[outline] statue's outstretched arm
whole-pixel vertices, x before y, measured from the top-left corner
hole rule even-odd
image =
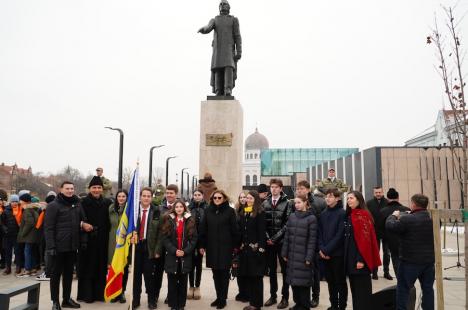
[[[215,24],[214,19],[211,19],[209,23],[205,26],[200,28],[198,31],[199,33],[206,34],[210,33],[214,28]]]

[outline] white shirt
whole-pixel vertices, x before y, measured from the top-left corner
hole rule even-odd
[[[142,237],[140,236],[141,239],[146,239],[147,229],[148,225],[149,211],[150,209],[148,205],[148,208],[144,209],[143,207],[140,208],[140,212],[139,216],[140,220],[140,226],[143,216],[143,210],[146,210],[146,218],[145,222],[144,233]]]

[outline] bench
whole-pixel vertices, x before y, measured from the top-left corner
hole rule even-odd
[[[35,283],[31,284],[26,284],[19,286],[3,290],[0,290],[0,309],[5,310],[35,310],[39,308],[40,283]],[[27,303],[17,306],[13,308],[10,308],[10,299],[14,296],[18,295],[25,292],[28,292]]]

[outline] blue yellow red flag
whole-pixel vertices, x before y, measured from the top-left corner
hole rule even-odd
[[[122,282],[124,271],[126,265],[130,247],[130,240],[132,236],[132,233],[136,231],[140,202],[139,200],[140,196],[139,171],[137,166],[134,172],[130,188],[126,206],[120,220],[118,228],[116,232],[116,246],[111,264],[108,269],[106,284],[104,295],[105,300],[108,301],[118,296],[122,293]]]

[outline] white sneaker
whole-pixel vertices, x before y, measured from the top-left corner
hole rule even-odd
[[[43,273],[36,277],[35,279],[38,281],[50,281],[50,278],[46,276],[45,272],[43,272]]]

